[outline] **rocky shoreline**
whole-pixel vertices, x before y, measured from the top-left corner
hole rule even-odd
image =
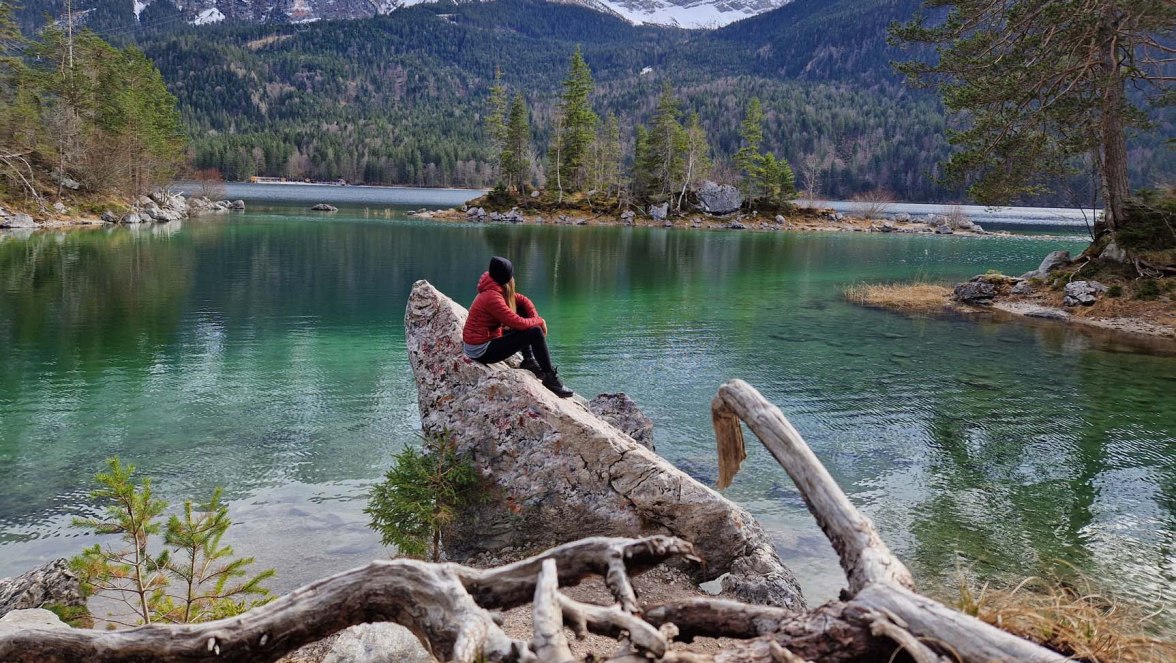
[[[112,206],[97,217],[80,215],[60,202],[54,204],[52,211],[46,211],[36,216],[0,206],[0,229],[29,232],[53,229],[117,225],[136,226],[143,224],[164,224],[178,222],[203,214],[224,214],[245,209],[245,201],[215,200],[198,196],[186,197],[180,194],[161,189],[148,195],[138,196],[126,206],[119,206],[121,212]]]
[[[1109,269],[1101,279],[1084,278],[1080,275],[1089,260],[1080,264],[1065,251],[1056,251],[1045,258],[1037,269],[1016,277],[994,272],[979,274],[953,288],[915,284],[880,286],[877,296],[870,296],[870,286],[851,287],[850,300],[864,305],[899,311],[922,313],[944,311],[966,314],[1000,313],[1022,318],[1069,324],[1084,331],[1111,332],[1141,339],[1176,341],[1176,279],[1165,277],[1127,279]],[[1110,248],[1111,257],[1117,256],[1117,249]]]

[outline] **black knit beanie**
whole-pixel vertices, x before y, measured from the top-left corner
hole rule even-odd
[[[507,258],[496,256],[490,260],[488,272],[491,278],[500,285],[505,285],[510,281],[513,276],[513,265]]]

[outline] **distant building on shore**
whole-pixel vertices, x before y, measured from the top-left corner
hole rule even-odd
[[[284,183],[288,181],[285,177],[271,177],[253,176],[249,178],[249,183]]]

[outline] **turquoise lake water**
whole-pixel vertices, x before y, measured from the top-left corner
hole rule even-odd
[[[583,395],[624,390],[654,419],[658,453],[711,485],[717,470],[708,405],[718,386],[731,377],[746,379],[782,408],[850,496],[927,585],[948,581],[960,564],[983,576],[1049,572],[1070,564],[1147,603],[1171,603],[1176,576],[1176,359],[1047,324],[911,317],[849,305],[840,292],[859,280],[959,280],[991,268],[1019,275],[1055,249],[1082,250],[1082,239],[920,237],[873,234],[741,233],[629,228],[436,224],[352,208],[328,217],[289,207],[253,205],[248,213],[156,227],[3,236],[0,253],[0,576],[21,572],[44,559],[76,553],[93,540],[69,526],[70,517],[90,512],[91,475],[113,454],[138,466],[173,504],[224,485],[237,526],[231,535],[238,549],[277,569],[280,591],[388,553],[365,526],[366,490],[418,428],[415,391],[404,348],[402,318],[411,283],[424,277],[465,305],[490,254],[512,257],[521,290],[533,298],[550,325],[553,353],[567,384]],[[785,474],[755,443],[743,471],[726,493],[758,516],[814,602],[833,597],[843,581],[834,556]]]

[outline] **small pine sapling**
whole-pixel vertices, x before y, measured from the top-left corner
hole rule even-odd
[[[393,467],[386,473],[384,481],[374,486],[365,512],[371,516],[370,527],[379,532],[384,545],[395,546],[403,556],[422,558],[427,554],[433,562],[441,561],[441,530],[452,522],[460,509],[480,501],[484,493],[481,478],[472,463],[458,454],[455,441],[450,433],[425,436],[421,450],[408,445],[395,457]]]
[[[98,473],[95,478],[101,487],[89,494],[93,500],[110,503],[104,508],[104,518],[75,518],[72,525],[106,535],[119,535],[120,546],[95,544],[70,561],[71,566],[81,577],[83,594],[87,596],[97,592],[108,594],[126,604],[144,624],[151,623],[162,589],[168,582],[162,567],[168,562],[166,552],[154,558],[148,550],[149,537],[159,533],[160,525],[156,520],[166,507],[166,502],[153,496],[150,478],[139,484],[133,479],[134,465],[122,465],[117,457],[107,460],[107,471]]]
[[[174,515],[168,521],[165,533],[165,544],[173,548],[165,567],[180,588],[181,594],[167,593],[159,608],[163,620],[180,623],[208,621],[236,615],[269,601],[269,590],[260,584],[275,575],[274,569],[267,569],[249,578],[247,568],[255,560],[251,557],[233,558],[233,548],[220,542],[231,524],[227,507],[220,502],[222,491],[218,486],[214,491],[209,503],[194,509],[192,501],[185,501],[182,516]]]
[[[246,567],[253,562],[252,558],[233,559],[233,548],[221,544],[221,539],[231,524],[227,507],[221,503],[221,488],[216,488],[208,504],[194,508],[191,501],[185,501],[183,516],[172,515],[164,529],[157,520],[167,507],[167,502],[154,497],[150,478],[139,483],[133,478],[135,467],[113,458],[107,461],[108,470],[97,474],[96,479],[102,487],[90,494],[94,500],[111,503],[105,507],[105,518],[75,519],[73,525],[104,535],[120,534],[121,546],[96,544],[71,560],[71,567],[80,574],[84,594],[105,593],[127,605],[140,623],[165,622],[187,623],[213,620],[238,614],[268,601],[268,591],[260,584],[275,574],[271,568],[246,579]],[[162,530],[165,545],[173,548],[153,556],[149,548],[150,539]],[[172,593],[173,581],[178,581],[182,594]],[[112,618],[107,618],[111,623],[129,625]]]

